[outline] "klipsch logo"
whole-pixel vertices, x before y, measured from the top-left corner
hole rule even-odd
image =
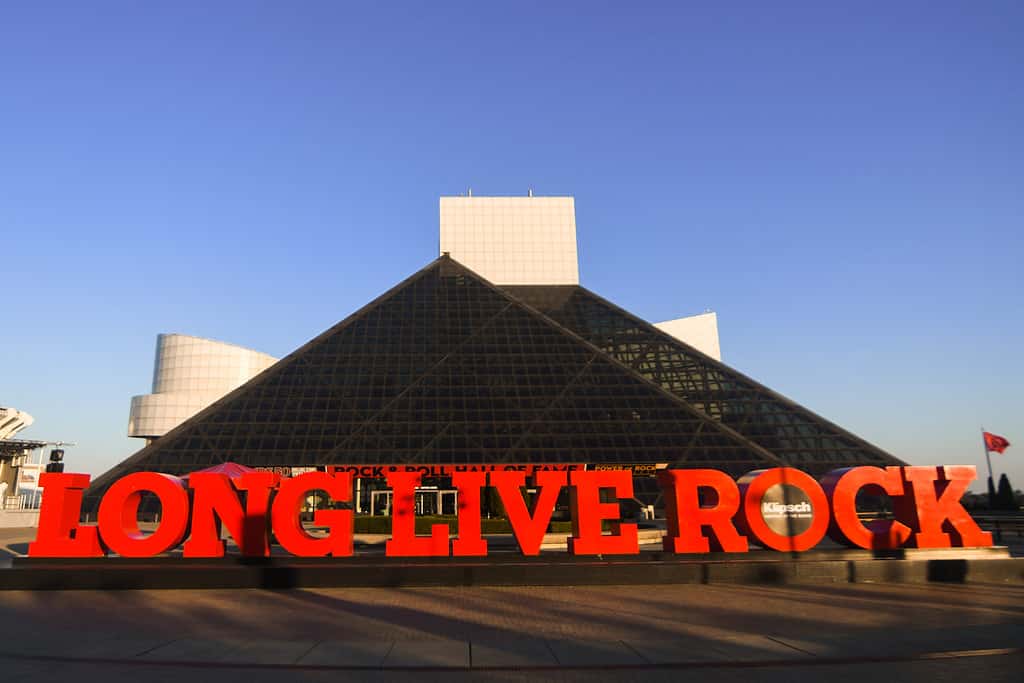
[[[764,517],[799,514],[801,516],[809,516],[813,514],[813,510],[811,506],[808,502],[803,502],[796,504],[786,504],[775,502],[763,502],[761,510]]]
[[[784,537],[794,537],[806,532],[813,525],[815,514],[815,507],[806,491],[790,482],[780,482],[768,487],[761,498],[760,515],[770,530]]]

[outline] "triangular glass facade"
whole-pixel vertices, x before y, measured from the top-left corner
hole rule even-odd
[[[614,359],[770,452],[788,464],[818,475],[838,467],[864,464],[881,466],[902,465],[898,459],[662,331],[579,286],[510,286],[505,289],[514,296],[590,342]]]
[[[98,478],[88,494],[91,500],[120,476],[142,469],[180,475],[228,460],[255,467],[379,463],[670,463],[678,466],[719,468],[738,476],[754,468],[793,464],[892,464],[899,462],[797,407],[680,344],[577,287],[497,288],[447,257],[443,257]]]

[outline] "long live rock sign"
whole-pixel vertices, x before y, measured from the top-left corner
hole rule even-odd
[[[747,552],[750,538],[763,547],[781,551],[807,551],[828,535],[847,546],[874,549],[992,546],[992,535],[981,530],[959,501],[975,474],[974,466],[886,467],[864,466],[835,470],[818,481],[798,469],[776,468],[752,471],[737,481],[718,470],[664,470],[657,477],[665,493],[668,532],[663,541],[665,549],[676,553]],[[184,558],[222,557],[226,549],[220,533],[222,524],[245,556],[261,557],[270,555],[270,533],[290,554],[306,557],[353,555],[353,512],[345,509],[317,510],[313,522],[328,529],[326,537],[313,537],[301,526],[300,509],[310,491],[325,491],[337,503],[351,500],[353,478],[350,472],[311,472],[287,479],[273,472],[253,472],[233,480],[218,473],[194,473],[187,480],[165,474],[137,471],[111,484],[100,504],[97,526],[78,524],[83,493],[91,479],[88,474],[48,473],[41,476],[44,493],[37,538],[29,547],[30,557],[103,557],[110,551],[124,557],[153,557],[181,546]],[[422,473],[405,471],[387,472],[386,479],[395,499],[391,539],[387,541],[386,556],[485,556],[489,546],[481,534],[480,493],[487,484],[497,489],[522,554],[537,555],[560,491],[569,486],[573,531],[567,547],[575,555],[638,554],[637,524],[622,522],[618,502],[601,502],[602,489],[621,500],[633,497],[633,480],[629,471],[550,471],[533,474],[537,497],[531,511],[521,493],[528,479],[523,471],[453,472],[452,483],[459,495],[458,535],[450,541],[447,525],[434,525],[429,536],[415,535],[414,497]],[[856,514],[856,496],[862,489],[891,496],[896,518],[865,525]],[[138,509],[144,492],[159,498],[162,514],[158,527],[148,535],[139,531]],[[611,534],[603,534],[602,523],[610,522]]]

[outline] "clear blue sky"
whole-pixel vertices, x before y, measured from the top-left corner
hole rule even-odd
[[[0,401],[36,415],[25,437],[78,441],[67,457],[73,469],[99,473],[140,446],[125,436],[130,395],[149,392],[156,334],[172,331],[220,339],[283,355],[369,301],[437,255],[437,196],[473,190],[479,194],[573,194],[576,198],[583,284],[651,321],[716,309],[725,361],[912,463],[982,463],[980,424],[1016,443],[996,464],[1024,488],[1024,276],[1024,2],[746,3],[161,3],[8,3],[0,12],[0,233],[3,245],[4,329],[0,342]]]

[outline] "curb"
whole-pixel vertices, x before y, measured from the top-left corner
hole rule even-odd
[[[70,560],[38,561],[0,571],[0,590],[120,590],[155,589],[272,589],[355,587],[517,586],[681,584],[916,583],[1024,583],[1024,558],[972,558],[916,559],[789,559],[755,560],[608,559],[464,561],[381,561],[374,559],[340,562],[328,558],[298,562],[281,557],[257,563],[184,561],[172,558],[138,561],[114,558],[75,562]]]

